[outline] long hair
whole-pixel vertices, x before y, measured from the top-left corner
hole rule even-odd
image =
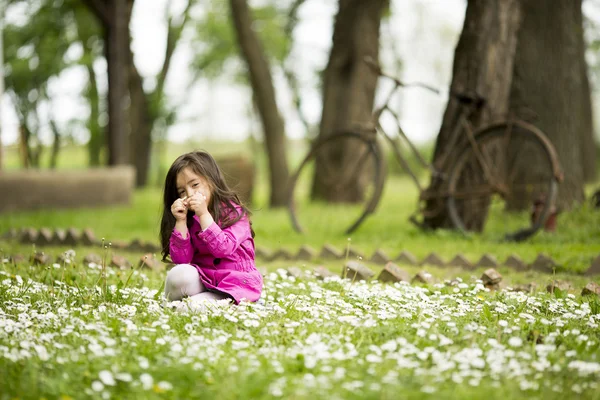
[[[241,202],[237,193],[229,188],[218,165],[212,156],[204,151],[194,151],[180,156],[174,161],[166,175],[163,196],[163,209],[160,229],[160,233],[163,261],[169,256],[169,245],[170,237],[177,221],[171,212],[171,206],[179,197],[177,190],[177,176],[184,169],[189,167],[196,174],[206,179],[211,191],[211,198],[207,208],[217,224],[222,228],[229,227],[245,216],[250,217],[251,213],[245,205]],[[187,216],[187,226],[191,226],[193,219],[193,212],[189,212]],[[236,206],[241,207],[241,213],[236,210]],[[252,238],[255,233],[251,227]]]

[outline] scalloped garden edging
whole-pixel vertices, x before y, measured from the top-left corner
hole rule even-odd
[[[336,260],[354,260],[368,262],[380,265],[385,265],[391,262],[404,265],[419,266],[424,265],[440,267],[456,267],[468,270],[479,268],[496,268],[500,266],[505,266],[519,272],[528,271],[534,271],[552,274],[558,264],[551,258],[541,252],[531,263],[524,262],[517,254],[512,254],[503,261],[498,261],[496,257],[490,254],[484,254],[475,262],[470,261],[467,257],[459,253],[447,262],[436,253],[432,252],[420,260],[407,250],[403,250],[394,257],[390,257],[383,250],[378,249],[369,257],[352,248],[341,250],[329,244],[325,244],[320,251],[306,245],[301,246],[296,253],[283,248],[272,251],[259,246],[256,249],[256,258],[262,261],[275,261],[279,260],[290,261]],[[23,244],[34,244],[38,246],[109,246],[113,249],[135,252],[143,252],[148,254],[160,252],[160,247],[156,244],[136,239],[129,242],[117,241],[101,241],[97,239],[91,229],[78,230],[74,228],[53,230],[46,228],[37,229],[29,228],[19,230],[11,229],[1,237],[7,240],[16,240]],[[583,273],[587,276],[600,275],[600,254],[591,261],[588,269]]]

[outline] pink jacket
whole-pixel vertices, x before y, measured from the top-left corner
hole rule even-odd
[[[243,299],[253,302],[258,300],[261,294],[263,283],[262,275],[256,269],[254,259],[255,255],[254,244],[248,218],[244,217],[231,226],[221,229],[217,223],[211,224],[206,230],[202,231],[198,217],[194,216],[193,222],[189,229],[188,237],[184,239],[179,231],[173,230],[170,240],[170,254],[172,261],[176,264],[191,264],[197,268],[202,282],[207,289],[219,291],[231,295],[237,304]]]

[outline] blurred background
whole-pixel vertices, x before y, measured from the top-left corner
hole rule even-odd
[[[541,13],[551,2],[495,0],[483,8],[464,0],[378,0],[367,6],[356,0],[262,0],[258,1],[222,0],[152,0],[7,0],[0,5],[2,38],[0,125],[0,167],[5,171],[27,169],[73,169],[111,165],[134,165],[137,187],[161,185],[166,169],[178,154],[202,147],[216,154],[244,154],[252,160],[269,193],[268,205],[283,206],[285,181],[313,138],[344,126],[344,121],[365,121],[386,90],[383,80],[375,91],[376,75],[356,66],[365,55],[376,57],[386,72],[407,81],[420,81],[441,89],[439,96],[419,90],[405,90],[392,100],[408,137],[431,159],[448,105],[449,88],[460,84],[456,64],[459,38],[478,44],[469,50],[473,55],[473,70],[495,67],[490,58],[480,60],[475,55],[494,52],[494,36],[518,37],[512,47],[515,69],[528,62],[519,54],[535,54],[536,62],[528,64],[526,72],[547,70],[544,86],[520,85],[524,92],[538,91],[528,104],[541,118],[540,125],[558,149],[565,169],[570,198],[562,201],[566,207],[585,198],[585,183],[597,180],[599,136],[597,126],[598,93],[600,26],[600,1],[581,0]],[[495,77],[481,78],[473,71],[470,81],[510,85],[511,80]],[[582,131],[577,150],[561,151],[563,141]],[[544,115],[569,116],[569,121],[557,123]],[[561,97],[565,105],[547,103],[547,99]],[[589,109],[589,116],[575,116],[574,110]],[[336,100],[323,100],[337,89]],[[350,67],[359,76],[344,76]],[[579,160],[583,164],[572,168],[572,160]],[[551,132],[554,125],[564,133]],[[497,14],[497,20],[484,19]]]

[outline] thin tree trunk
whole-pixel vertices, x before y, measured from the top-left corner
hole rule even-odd
[[[195,0],[189,0],[179,23],[174,25],[172,17],[168,19],[166,48],[162,68],[156,79],[156,87],[152,93],[146,93],[143,88],[143,80],[135,64],[133,53],[131,49],[131,36],[128,37],[129,89],[130,98],[131,146],[131,159],[136,169],[136,187],[144,187],[148,181],[153,142],[152,137],[155,122],[163,110],[164,88],[170,67],[173,55],[180,40],[183,30],[190,18],[190,12]],[[133,6],[133,1],[129,4]]]
[[[142,187],[147,183],[152,141],[152,128],[154,119],[150,112],[147,95],[144,91],[142,79],[133,61],[133,54],[130,54],[130,93],[131,103],[130,108],[131,134],[131,159],[136,169],[136,187]]]
[[[248,74],[256,100],[264,131],[265,144],[269,162],[270,186],[270,207],[284,206],[287,201],[287,185],[289,176],[286,151],[285,127],[277,106],[275,91],[268,61],[259,39],[253,29],[251,12],[246,0],[230,0],[230,5],[233,23],[241,53],[248,69]]]
[[[30,162],[31,158],[29,144],[29,139],[30,133],[26,127],[22,122],[19,127],[19,152],[22,168],[27,169],[31,167]]]
[[[531,120],[545,133],[555,146],[564,172],[564,180],[559,189],[557,204],[559,208],[567,209],[584,199],[583,184],[584,173],[583,168],[582,135],[587,135],[591,127],[591,114],[586,110],[587,96],[583,63],[581,0],[561,1],[557,2],[549,0],[522,0],[524,17],[516,53],[514,76],[511,94],[511,111],[522,118]]]
[[[53,133],[53,142],[51,154],[50,161],[49,165],[50,169],[55,169],[57,165],[58,157],[60,150],[60,145],[61,143],[59,130],[54,120],[50,119],[50,126]]]
[[[127,111],[128,71],[128,28],[129,24],[127,0],[112,0],[106,4],[110,17],[110,24],[105,26],[106,31],[105,40],[105,47],[108,70],[108,112],[109,116],[108,129],[108,165],[120,165],[129,163],[129,137]]]
[[[468,118],[472,125],[476,127],[489,121],[507,116],[515,55],[517,44],[517,36],[521,21],[521,13],[520,0],[493,0],[485,1],[469,0],[463,27],[455,52],[452,81],[450,89],[452,93],[481,97],[485,99],[485,107],[475,111]],[[460,129],[460,118],[465,109],[458,99],[452,95],[449,99],[435,147],[433,162],[435,167],[447,173],[459,148],[457,143],[462,143],[464,138],[454,136],[465,132]],[[443,203],[444,199],[434,198],[427,202],[424,224],[431,228],[450,227],[450,221]],[[444,182],[432,176],[427,192],[436,193],[445,190]],[[481,221],[485,217],[484,213],[480,213]]]
[[[378,76],[374,70],[363,60],[367,57],[377,61],[379,57],[379,47],[380,27],[382,15],[389,5],[389,0],[340,0],[334,26],[333,41],[328,63],[324,74],[323,91],[323,111],[319,130],[322,137],[338,132],[351,129],[356,126],[365,126],[371,119]],[[353,171],[346,165],[355,161],[352,155],[361,150],[355,147],[342,149],[343,156],[328,155],[318,158],[313,180],[312,197],[330,201],[343,202],[360,201],[363,197],[365,181],[357,176],[352,187],[346,187],[343,194],[340,190],[333,193],[327,183],[321,180],[323,167],[341,176],[348,171]]]
[[[104,136],[99,124],[100,110],[100,101],[96,77],[92,64],[88,64],[87,67],[89,83],[88,81],[87,95],[90,106],[90,114],[87,125],[90,134],[90,138],[88,144],[88,162],[90,166],[99,166],[102,164],[101,159],[101,153],[104,141]],[[89,51],[85,50],[86,54],[90,55]]]
[[[578,7],[575,16],[575,24],[580,27],[577,36],[579,47],[580,66],[582,106],[580,107],[582,128],[580,131],[581,135],[581,147],[583,167],[583,176],[585,182],[594,182],[598,176],[596,162],[597,150],[594,132],[594,119],[592,103],[592,94],[589,79],[589,72],[585,54],[587,46],[585,41],[583,15],[582,8]]]

